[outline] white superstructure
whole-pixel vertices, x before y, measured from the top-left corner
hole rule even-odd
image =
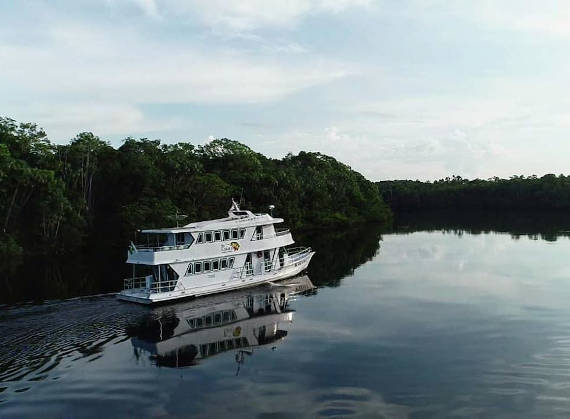
[[[250,211],[242,210],[233,202],[226,218],[191,223],[182,227],[146,230],[141,231],[148,241],[140,246],[131,243],[127,263],[133,264],[133,276],[124,280],[124,290],[117,295],[121,299],[148,304],[188,297],[198,296],[251,286],[283,279],[296,275],[306,269],[314,253],[310,248],[290,248],[294,241],[289,230],[280,230],[275,228],[275,224],[282,223],[284,219],[274,218],[268,214],[254,214]],[[147,270],[145,276],[137,276],[136,270]]]

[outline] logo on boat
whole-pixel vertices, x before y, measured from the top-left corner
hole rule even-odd
[[[223,252],[227,252],[238,251],[240,247],[239,243],[235,241],[234,241],[229,244],[222,244],[221,247],[221,251]]]

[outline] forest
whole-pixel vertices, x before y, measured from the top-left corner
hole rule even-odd
[[[5,291],[3,301],[20,301],[27,298],[42,300],[46,295],[57,298],[116,290],[118,277],[126,272],[125,255],[137,229],[169,226],[225,216],[232,198],[240,201],[243,207],[256,212],[269,212],[268,205],[276,205],[272,215],[284,218],[301,244],[314,246],[325,265],[314,264],[310,270],[318,283],[330,283],[377,252],[379,237],[372,234],[368,244],[362,231],[388,231],[395,216],[399,232],[412,231],[421,225],[424,213],[429,221],[441,219],[441,228],[457,231],[468,224],[474,232],[484,231],[490,225],[520,234],[530,234],[529,225],[541,226],[536,232],[551,231],[544,221],[565,219],[565,210],[570,209],[570,176],[554,175],[466,180],[457,176],[432,182],[402,180],[371,182],[345,164],[320,153],[302,152],[279,159],[269,158],[236,141],[220,138],[201,145],[182,142],[169,145],[158,140],[125,138],[118,148],[88,132],[79,133],[66,144],[51,143],[43,129],[32,123],[20,123],[8,118],[0,118],[0,280]],[[339,242],[350,243],[355,260],[346,260],[331,251]],[[520,228],[511,229],[513,220],[519,220]],[[324,277],[332,268],[338,275]],[[366,223],[378,223],[379,227],[369,228]],[[543,239],[553,239],[547,233]]]
[[[570,176],[548,174],[541,177],[533,176],[512,176],[509,180],[496,177],[485,180],[478,179],[470,180],[455,176],[430,182],[406,180],[382,181],[377,183],[380,193],[384,199],[396,213],[404,211],[449,210],[565,210],[570,209]]]
[[[283,217],[291,228],[319,228],[368,222],[389,222],[392,213],[378,193],[377,186],[343,163],[320,153],[302,152],[279,159],[268,158],[241,143],[227,139],[216,139],[204,145],[194,145],[188,142],[165,144],[158,140],[126,138],[117,149],[90,132],[80,133],[67,144],[53,144],[40,127],[32,123],[20,123],[8,118],[0,118],[0,220],[2,227],[0,234],[0,257],[4,260],[24,255],[67,255],[97,253],[124,255],[135,231],[142,228],[176,226],[178,215],[187,215],[180,223],[226,216],[232,197],[241,201],[243,207],[256,212],[268,212],[268,205],[275,205],[274,216]]]

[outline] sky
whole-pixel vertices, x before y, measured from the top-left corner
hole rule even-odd
[[[315,151],[331,155],[373,180],[394,179],[433,180],[453,175],[481,178],[570,173],[570,1],[489,0],[465,1],[413,0],[376,1],[366,0],[239,0],[82,0],[16,1],[0,0],[2,20],[0,27],[0,115],[42,126],[54,143],[66,143],[80,132],[90,131],[117,147],[127,137],[160,139],[166,143],[186,141],[201,145],[214,138],[232,138],[268,156],[279,158],[290,152]]]

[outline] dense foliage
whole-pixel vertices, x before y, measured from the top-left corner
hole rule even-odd
[[[486,180],[469,180],[456,176],[432,182],[425,182],[405,180],[388,181],[378,182],[378,186],[382,196],[395,212],[415,210],[457,209],[466,210],[491,209],[510,210],[549,210],[570,209],[570,176],[548,174],[541,177],[531,176],[514,176],[509,179],[493,178]]]
[[[241,198],[247,209],[266,212],[269,204],[276,205],[274,215],[284,217],[291,227],[317,227],[368,221],[387,221],[391,212],[383,202],[374,184],[335,159],[318,153],[303,152],[280,159],[269,159],[238,142],[220,138],[199,147],[189,143],[163,144],[157,140],[127,138],[117,150],[91,133],[81,133],[64,146],[50,143],[44,131],[33,124],[19,124],[10,119],[0,117],[0,221],[2,225],[0,236],[0,256],[13,258],[17,254],[67,254],[88,249],[94,253],[104,247],[123,254],[135,230],[144,227],[162,227],[176,224],[176,214],[188,215],[186,221],[225,216],[231,198]]]

